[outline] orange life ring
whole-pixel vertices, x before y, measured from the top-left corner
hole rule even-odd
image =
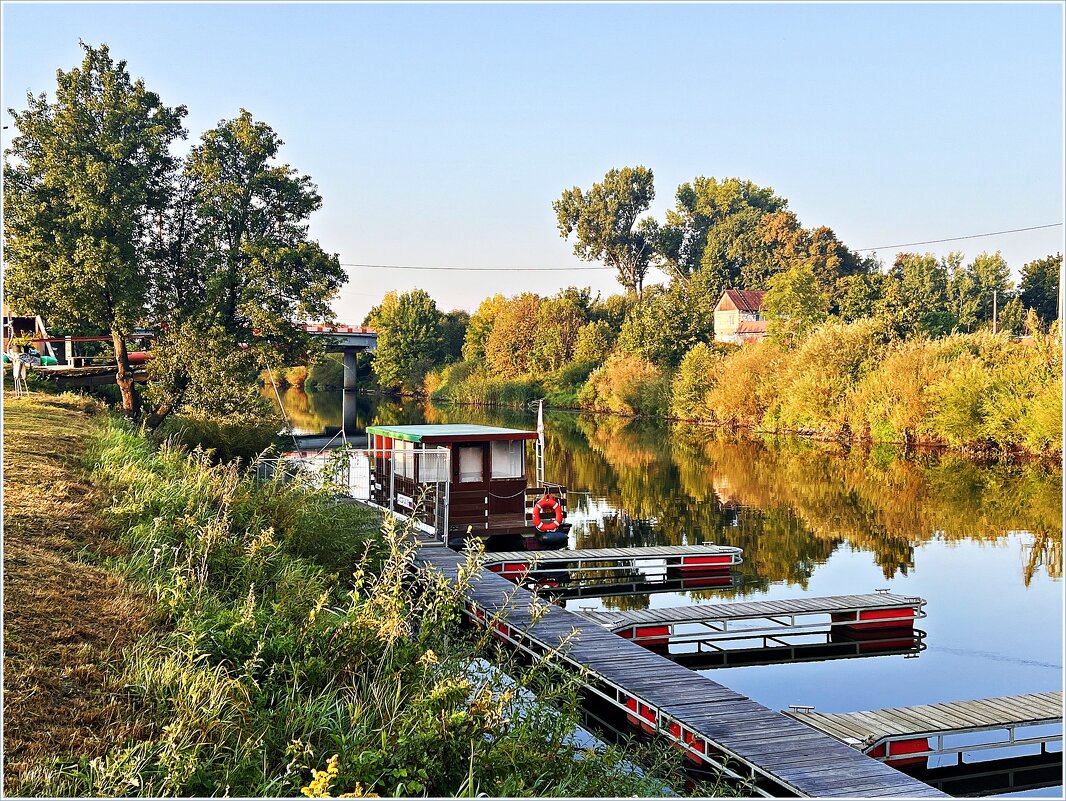
[[[532,512],[532,520],[536,529],[542,532],[553,532],[563,523],[563,509],[561,504],[552,494],[546,494],[535,503]]]

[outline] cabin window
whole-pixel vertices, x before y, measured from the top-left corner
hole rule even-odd
[[[448,459],[446,452],[442,453],[438,450],[430,450],[421,457],[419,473],[419,479],[420,483],[448,481]]]
[[[470,483],[483,481],[483,448],[479,446],[473,447],[459,447],[459,481]]]
[[[524,452],[523,441],[518,440],[514,441],[491,441],[491,478],[496,479],[523,478],[525,474]]]
[[[394,444],[394,458],[396,465],[396,474],[401,477],[408,478],[414,478],[414,462],[413,443],[408,441],[396,440]]]

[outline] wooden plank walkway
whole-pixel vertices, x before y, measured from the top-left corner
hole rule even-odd
[[[790,717],[856,748],[866,751],[886,741],[937,737],[941,740],[940,747],[929,747],[928,753],[943,753],[964,748],[943,748],[942,738],[948,735],[1063,723],[1063,691],[1041,693],[846,713],[827,713],[792,711],[784,713]],[[1012,735],[1008,740],[986,744],[980,747],[1003,747],[1024,742],[1048,742],[1061,740],[1061,734],[1019,739]],[[974,750],[979,746],[969,745],[965,749]]]
[[[493,573],[482,570],[468,594],[471,614],[488,622],[503,639],[532,655],[556,654],[556,658],[580,671],[587,688],[607,702],[636,714],[644,727],[738,776],[737,771],[754,777],[756,791],[766,795],[790,794],[808,797],[946,797],[943,793],[853,749],[843,743],[611,633],[599,625],[559,607],[536,601],[531,593]],[[455,581],[465,557],[444,547],[421,547],[415,555],[417,566],[434,569]]]

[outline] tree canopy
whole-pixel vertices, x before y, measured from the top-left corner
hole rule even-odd
[[[152,267],[148,255],[151,218],[165,210],[172,196],[171,178],[177,162],[170,152],[171,142],[186,135],[181,123],[187,112],[184,106],[168,107],[139,80],[132,80],[124,61],[114,62],[106,44],[94,47],[81,42],[84,56],[81,66],[58,72],[55,103],[44,94],[28,94],[26,111],[10,111],[18,131],[4,160],[5,292],[9,301],[48,316],[56,324],[71,326],[90,324],[111,332],[118,362],[118,379],[126,412],[136,413],[137,402],[124,339],[145,317]]]
[[[617,270],[619,282],[628,290],[640,295],[652,252],[647,226],[638,226],[638,219],[649,207],[654,197],[653,172],[644,166],[609,170],[602,183],[596,183],[586,192],[576,186],[566,191],[551,205],[556,213],[560,234],[564,240],[576,231],[574,254],[585,261],[602,261]]]

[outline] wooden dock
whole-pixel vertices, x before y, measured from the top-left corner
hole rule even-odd
[[[963,753],[1028,745],[1040,745],[1043,752],[1049,743],[1062,741],[1061,727],[1057,734],[1044,732],[1028,736],[1019,736],[1019,730],[1037,726],[1063,725],[1063,691],[1050,692],[848,713],[821,713],[797,710],[784,713],[792,718],[879,759],[907,763],[923,762],[932,755],[956,754],[961,763]],[[945,738],[954,735],[1002,731],[1002,738],[976,743],[946,743]]]
[[[822,632],[835,628],[857,631],[870,631],[911,628],[915,620],[925,617],[924,606],[926,602],[921,598],[883,593],[731,603],[720,603],[646,609],[633,611],[589,610],[579,614],[617,634],[640,643],[672,644],[689,643],[702,647],[714,647],[719,643],[736,640],[762,639],[765,647],[787,644],[780,639],[783,635]],[[735,624],[742,621],[748,624],[739,629]]]
[[[608,583],[642,581],[647,573],[659,579],[692,577],[712,573],[728,574],[729,570],[742,562],[742,550],[736,547],[712,545],[695,545],[562,550],[493,552],[484,553],[484,563],[487,568],[509,579],[536,585],[545,584],[557,586],[559,582],[571,583],[585,579]]]
[[[557,606],[534,609],[535,596],[498,575],[482,570],[468,594],[468,614],[491,628],[497,636],[533,657],[549,655],[576,670],[588,692],[629,716],[629,720],[647,733],[663,737],[685,751],[691,759],[740,780],[751,780],[751,792],[767,796],[793,795],[807,797],[946,797],[943,793],[851,748],[838,740],[751,700],[747,697],[605,630],[602,626]],[[438,545],[418,548],[415,566],[434,569],[450,580],[457,579],[464,556]]]

